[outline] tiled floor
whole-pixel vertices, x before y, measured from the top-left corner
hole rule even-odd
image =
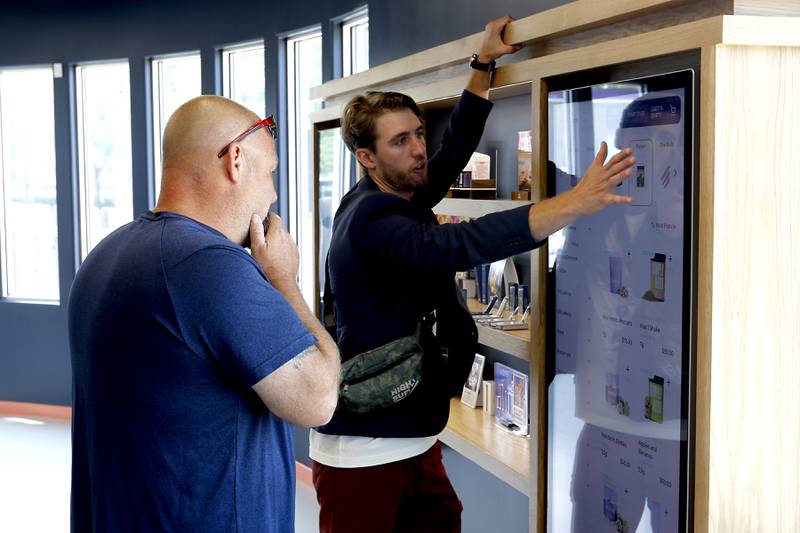
[[[0,414],[0,533],[65,533],[69,531],[70,449],[70,423],[66,421],[27,417],[18,417]],[[296,533],[309,533],[317,531],[318,508],[312,487],[298,482],[296,513]]]

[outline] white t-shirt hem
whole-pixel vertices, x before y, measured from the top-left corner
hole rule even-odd
[[[418,456],[429,450],[438,441],[438,435],[416,438],[378,438],[355,436],[328,435],[317,432],[312,429],[309,436],[309,452],[310,458],[319,463],[327,466],[341,468],[359,468],[382,465]]]

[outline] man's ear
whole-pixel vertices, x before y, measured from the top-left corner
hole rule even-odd
[[[242,173],[244,166],[244,153],[239,143],[234,142],[230,144],[228,151],[223,157],[227,178],[237,184],[241,179]]]
[[[368,148],[359,148],[355,150],[355,154],[357,161],[367,169],[376,169],[376,158],[374,153]]]

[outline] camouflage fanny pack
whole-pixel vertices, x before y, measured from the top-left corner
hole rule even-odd
[[[367,413],[393,405],[408,397],[422,381],[422,366],[424,354],[420,339],[422,329],[420,325],[414,335],[400,338],[366,352],[359,354],[342,364],[342,369],[339,390],[340,401],[349,410],[358,413]]]

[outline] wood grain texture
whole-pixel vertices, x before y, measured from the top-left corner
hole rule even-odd
[[[694,480],[694,533],[706,533],[708,529],[708,476],[709,454],[711,370],[712,322],[713,242],[714,187],[715,121],[716,45],[703,48],[701,52],[700,95],[699,109],[701,114],[699,151],[698,202],[698,221],[697,316],[697,347],[696,358],[694,451],[695,457]]]
[[[796,17],[772,17],[750,16],[725,16],[724,21],[723,36],[722,43],[732,45],[771,46],[800,46],[800,20]],[[800,1],[797,8],[800,9]]]
[[[800,15],[800,2],[792,0],[736,0],[735,5],[734,14],[739,15],[780,16]]]
[[[715,160],[713,268],[709,467],[709,532],[800,532],[800,350],[800,160],[800,48],[718,46],[716,55]]]
[[[656,9],[687,3],[689,0],[605,0],[601,3],[594,0],[578,0],[513,22],[505,30],[504,40],[509,44],[527,43],[550,36],[574,32],[608,22],[631,17]],[[479,47],[483,37],[483,31],[370,69],[352,76],[331,81],[311,89],[311,98],[329,98],[336,95],[361,90],[384,82],[420,74],[466,61]]]
[[[728,15],[733,13],[735,0],[692,0],[692,1],[665,6],[654,10],[644,10],[638,13],[634,18],[615,20],[611,20],[601,25],[562,35],[555,35],[541,40],[532,44],[536,56],[543,56],[567,50],[579,48],[599,43],[679,25],[719,15]]]
[[[599,43],[575,50],[570,50],[509,65],[498,70],[493,82],[497,86],[518,83],[527,80],[547,77],[610,65],[687,51],[722,42],[722,34],[724,17],[717,16],[668,28]]]
[[[467,37],[425,50],[421,52],[374,67],[366,71],[350,76],[333,80],[311,89],[311,98],[329,98],[336,95],[351,92],[382,83],[424,73],[440,68],[446,67],[461,61],[465,61],[479,48],[483,33],[477,33]]]
[[[586,69],[671,54],[721,43],[746,45],[800,46],[800,32],[797,18],[777,17],[717,16],[637,35],[615,39],[577,49],[560,52],[515,63],[498,68],[493,80],[492,98],[504,97],[510,94],[523,93],[529,89],[526,84],[533,80]],[[469,74],[465,73],[454,77],[406,88],[404,92],[420,103],[430,103],[440,101],[454,102],[468,81]],[[317,122],[338,117],[345,102],[344,98],[325,104],[333,106],[314,113],[312,121]],[[392,87],[381,85],[387,89]]]
[[[701,0],[696,2],[675,2],[660,7],[670,8],[656,13],[638,12],[639,18],[615,23],[574,34],[570,37],[541,42],[531,58],[515,62],[499,67],[493,81],[493,97],[506,97],[498,89],[531,80],[539,76],[547,76],[574,70],[569,68],[553,73],[553,65],[577,57],[580,65],[582,54],[589,54],[585,68],[673,53],[718,43],[781,46],[798,46],[800,34],[796,29],[797,17],[732,16],[720,15],[732,12],[739,1],[725,0]],[[352,95],[370,88],[382,90],[402,90],[420,103],[456,97],[467,83],[469,72],[465,65],[450,62],[421,70],[406,65],[403,77],[387,76],[379,72],[380,67],[366,71],[371,77],[366,81],[356,76],[326,83],[321,88],[348,80],[347,89],[335,90],[326,96],[326,106],[343,106]],[[543,16],[547,12],[515,22],[529,24],[528,19]],[[322,110],[319,116],[330,118],[329,111]],[[775,11],[783,15],[793,10]],[[522,55],[509,57],[514,61]],[[795,8],[800,13],[800,2]],[[536,75],[535,69],[543,69]]]
[[[608,16],[597,26],[585,20],[558,21],[555,9],[516,22],[508,28],[507,41],[526,40],[538,47],[532,57],[499,67],[490,96],[494,98],[530,90],[533,142],[534,200],[545,197],[547,152],[546,77],[701,48],[697,320],[695,475],[693,482],[694,532],[800,532],[800,310],[800,133],[800,19],[782,17],[714,16],[663,28],[656,22],[657,14],[674,14],[674,22],[706,12],[784,15],[800,6],[771,0],[701,0],[685,2],[639,2],[641,9],[629,22]],[[531,253],[531,332],[481,331],[481,342],[507,352],[523,350],[530,361],[531,438],[524,450],[492,432],[481,412],[462,407],[457,401],[442,440],[474,462],[518,488],[523,484],[530,497],[530,530],[544,533],[546,508],[546,401],[545,362],[547,249]],[[403,67],[402,77],[375,69],[375,78],[358,75],[331,90],[324,110],[313,116],[316,126],[337,119],[349,93],[373,86],[391,88],[396,85],[426,107],[451,106],[467,82],[468,70],[455,64],[470,55],[463,42],[445,44],[449,58],[419,57]],[[465,214],[455,203],[440,213]],[[596,6],[601,3],[580,1],[561,7]],[[546,16],[551,18],[546,27],[533,27]],[[469,208],[467,214],[476,214],[487,206]]]
[[[502,97],[527,92],[532,80],[612,64],[632,61],[695,49],[722,42],[724,17],[718,16],[669,28],[595,44],[582,48],[530,59],[498,68],[493,79],[493,87],[490,93],[490,98]],[[451,106],[468,82],[469,73],[454,77],[406,88],[402,91],[419,103],[430,104],[441,100]],[[350,94],[325,103],[333,108],[315,112],[311,119],[316,122],[340,115],[342,108]],[[380,85],[384,89],[392,89],[391,85]]]
[[[652,11],[660,10],[689,3],[689,0],[666,1],[656,0],[620,0],[616,1],[578,0],[517,21],[510,25],[503,36],[508,44],[521,44],[589,29],[602,25],[606,26],[620,20],[630,19]]]
[[[530,350],[531,370],[530,416],[532,429],[531,462],[535,474],[531,476],[530,521],[530,531],[544,532],[546,527],[547,455],[547,397],[548,385],[546,377],[546,339],[548,334],[547,305],[547,277],[548,245],[531,251],[531,328],[530,332],[531,344]],[[532,186],[531,196],[534,201],[540,201],[547,197],[547,177],[546,172],[548,157],[547,88],[542,79],[535,79],[532,83],[531,99],[532,131]]]
[[[601,66],[680,52],[722,42],[724,17],[719,16],[641,34],[598,43],[578,49],[570,50],[517,62],[498,68],[493,78],[490,98],[502,97],[531,90],[526,85],[532,80]],[[468,82],[469,72],[465,69],[463,74],[431,82],[422,79],[419,85],[403,87],[403,92],[422,104],[440,101],[454,102]],[[348,93],[326,101],[326,108],[313,114],[313,121],[328,120],[333,116],[340,116],[342,107],[353,94]],[[378,88],[383,90],[396,89],[393,84],[381,82]],[[367,87],[353,86],[352,91],[363,90]]]
[[[474,409],[462,404],[458,398],[451,399],[450,416],[445,432],[440,436],[440,440],[477,464],[527,495],[530,475],[530,437],[515,435],[496,426],[494,416],[486,414],[481,408]]]

